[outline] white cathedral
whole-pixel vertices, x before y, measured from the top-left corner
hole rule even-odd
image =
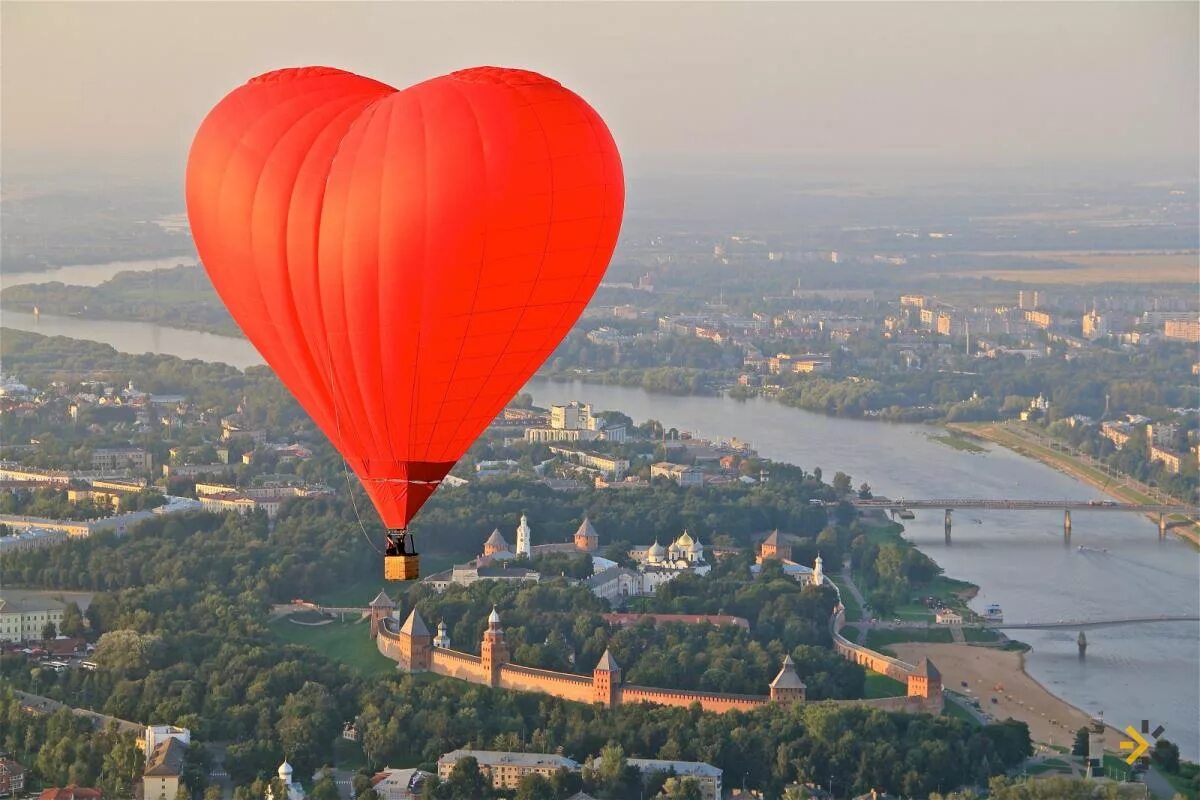
[[[658,586],[686,573],[705,575],[711,571],[711,565],[705,561],[702,543],[692,537],[686,530],[668,546],[664,547],[656,540],[651,546],[644,548],[635,548],[629,551],[630,557],[638,562],[638,570],[641,575],[641,594],[653,594]]]

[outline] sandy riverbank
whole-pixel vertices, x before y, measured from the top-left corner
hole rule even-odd
[[[889,645],[899,658],[909,663],[917,663],[926,655],[942,673],[944,688],[960,693],[977,697],[984,712],[997,719],[1013,718],[1027,723],[1034,742],[1071,747],[1076,730],[1090,722],[1088,715],[1053,695],[1025,672],[1023,666],[1023,654],[991,648],[954,644],[903,643]],[[1105,748],[1117,753],[1123,734],[1109,727]],[[998,700],[995,704],[989,702],[993,696]],[[965,680],[969,687],[961,686]]]

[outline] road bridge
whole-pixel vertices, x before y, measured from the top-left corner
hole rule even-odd
[[[1170,524],[1166,515],[1183,515],[1192,523],[1200,514],[1200,507],[1177,503],[1134,503],[1111,501],[992,499],[972,498],[898,499],[880,498],[861,499],[854,498],[847,501],[858,509],[880,509],[896,515],[915,509],[945,509],[945,535],[947,544],[951,543],[952,511],[966,509],[1027,511],[1032,510],[1062,510],[1064,515],[1063,528],[1065,537],[1070,537],[1072,528],[1071,511],[1139,513],[1158,516],[1159,536],[1164,537]]]

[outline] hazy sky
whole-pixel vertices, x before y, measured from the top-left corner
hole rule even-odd
[[[1198,3],[1109,3],[509,3],[203,2],[5,2],[0,4],[2,117],[0,121],[5,169],[33,166],[32,153],[66,162],[138,159],[182,165],[191,136],[203,116],[226,92],[258,73],[285,66],[327,63],[402,86],[461,67],[487,63],[528,68],[550,74],[588,99],[607,120],[626,158],[651,162],[665,155],[786,155],[807,158],[924,157],[971,162],[1172,159],[1194,162],[1198,137]]]

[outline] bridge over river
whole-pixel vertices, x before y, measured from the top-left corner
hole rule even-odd
[[[966,509],[1028,511],[1033,510],[1062,510],[1064,515],[1063,525],[1064,536],[1070,537],[1072,527],[1071,511],[1139,513],[1158,516],[1159,535],[1164,537],[1171,524],[1167,515],[1185,516],[1185,524],[1194,524],[1200,513],[1200,507],[1177,503],[1134,503],[1110,501],[992,499],[971,498],[899,499],[882,498],[860,499],[849,499],[851,505],[860,509],[880,509],[903,518],[911,518],[911,509],[944,509],[946,543],[951,543],[952,511]]]
[[[1169,622],[1185,622],[1200,623],[1200,616],[1159,615],[1153,616],[1082,620],[1057,620],[1059,621],[1009,623],[999,622],[967,623],[962,627],[968,627],[1010,630],[1017,629],[1031,630],[1036,629],[1045,630],[1066,629],[1075,630],[1094,629],[1132,625]]]

